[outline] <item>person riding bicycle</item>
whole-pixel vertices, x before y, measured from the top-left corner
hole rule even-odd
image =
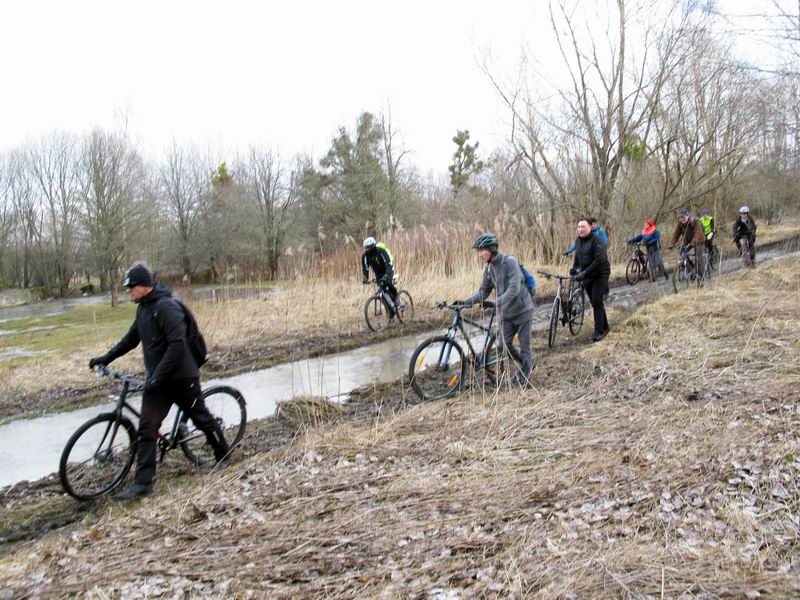
[[[742,206],[739,211],[739,218],[734,222],[733,229],[733,241],[741,253],[741,239],[747,239],[749,244],[750,264],[755,265],[756,224],[749,212],[749,206]]]
[[[475,294],[456,303],[466,306],[484,302],[494,289],[496,293],[495,303],[501,334],[498,339],[500,352],[507,353],[520,364],[520,373],[515,376],[515,382],[526,387],[530,385],[530,376],[534,365],[531,342],[533,302],[519,264],[515,257],[498,252],[499,240],[494,234],[484,233],[474,240],[473,248],[477,250],[480,258],[486,265],[480,287]],[[515,334],[519,339],[519,351],[514,347],[513,342]]]
[[[607,247],[608,245],[608,238],[605,229],[598,223],[597,219],[589,216],[588,221],[591,226],[593,234],[601,239]],[[562,255],[566,257],[571,255],[576,249],[576,245],[574,241]]]
[[[604,298],[609,289],[610,265],[607,255],[607,244],[598,236],[593,234],[589,218],[581,218],[577,225],[577,237],[575,241],[576,250],[570,274],[576,282],[581,283],[590,300],[593,309],[594,327],[593,341],[599,341],[605,337],[610,330],[604,306]]]
[[[129,270],[123,284],[133,302],[138,305],[135,319],[126,335],[104,355],[90,359],[89,367],[105,366],[142,344],[146,374],[138,433],[137,465],[134,484],[115,497],[124,500],[151,494],[156,471],[158,431],[173,403],[177,404],[205,435],[219,463],[227,458],[229,447],[220,426],[205,405],[201,392],[199,368],[186,342],[186,316],[182,307],[173,297],[170,289],[154,281],[151,273],[144,264],[138,263]]]
[[[367,237],[363,242],[364,251],[362,255],[362,284],[369,284],[369,270],[372,269],[376,281],[389,296],[393,304],[390,315],[392,318],[394,313],[394,307],[397,302],[398,292],[394,284],[394,269],[391,255],[385,245],[377,243],[374,237]]]
[[[673,234],[669,248],[674,248],[678,240],[682,238],[681,243],[681,249],[694,249],[696,254],[696,267],[698,273],[703,273],[705,266],[705,237],[702,223],[699,218],[692,217],[688,209],[683,208],[678,211],[678,222],[675,230]]]
[[[626,241],[630,245],[644,243],[648,256],[649,267],[652,271],[655,278],[659,271],[664,275],[665,279],[668,279],[668,275],[662,259],[661,253],[660,232],[656,227],[655,222],[651,219],[646,219],[645,225],[640,234]]]
[[[713,246],[713,240],[716,233],[716,229],[714,217],[710,215],[708,209],[704,208],[701,209],[699,219],[702,225],[705,238],[706,251],[707,251],[710,258]]]

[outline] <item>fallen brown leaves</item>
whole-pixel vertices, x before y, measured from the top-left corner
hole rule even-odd
[[[541,358],[533,392],[462,396],[450,401],[421,405],[364,426],[324,425],[283,447],[197,481],[197,487],[149,498],[133,508],[117,507],[92,527],[39,542],[3,560],[0,587],[10,594],[55,595],[86,592],[91,597],[180,597],[211,596],[435,598],[478,597],[791,597],[800,594],[798,487],[799,370],[800,264],[784,262],[767,268],[722,278],[706,289],[663,299],[617,326],[603,343]]]

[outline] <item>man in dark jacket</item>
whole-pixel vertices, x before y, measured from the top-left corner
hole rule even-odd
[[[733,229],[733,241],[741,252],[741,239],[748,239],[751,266],[755,265],[756,223],[750,215],[748,206],[741,206],[739,213],[739,218],[734,222]]]
[[[506,352],[520,364],[520,372],[515,382],[528,387],[533,363],[531,340],[533,302],[529,291],[525,283],[520,265],[514,257],[498,252],[499,241],[495,235],[487,232],[476,239],[472,247],[478,251],[480,259],[486,264],[481,285],[475,294],[458,303],[468,306],[485,301],[494,289],[497,293],[495,302],[501,334],[500,351]],[[519,352],[513,347],[514,335],[518,336],[520,347]]]
[[[376,281],[387,293],[396,306],[398,292],[394,284],[394,269],[391,257],[385,247],[381,247],[373,237],[367,237],[363,242],[364,251],[362,255],[362,283],[367,284],[369,279],[369,270],[372,269]]]
[[[607,246],[600,238],[592,234],[592,229],[588,219],[584,218],[578,220],[575,256],[570,273],[576,281],[581,282],[593,308],[594,320],[594,333],[592,337],[593,341],[599,341],[607,335],[609,327],[604,306],[604,297],[608,290],[610,271],[610,265],[607,255]]]
[[[134,484],[116,497],[122,501],[151,493],[156,470],[158,432],[173,403],[177,404],[205,434],[218,462],[225,458],[229,449],[219,425],[206,408],[201,392],[198,367],[186,341],[186,316],[183,309],[173,298],[169,289],[154,282],[151,274],[143,264],[136,264],[128,272],[124,284],[132,301],[138,304],[135,320],[126,335],[105,355],[89,360],[89,367],[105,366],[142,343],[146,374],[138,433],[137,467]]]

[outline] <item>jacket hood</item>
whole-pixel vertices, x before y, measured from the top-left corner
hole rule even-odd
[[[154,302],[164,297],[172,297],[172,293],[171,289],[157,282],[154,286],[152,291],[146,296],[142,298],[141,303],[147,303]]]

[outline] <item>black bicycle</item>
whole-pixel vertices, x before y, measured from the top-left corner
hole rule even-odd
[[[98,374],[120,381],[122,385],[114,410],[97,416],[80,426],[69,439],[62,453],[59,468],[59,476],[62,487],[71,496],[79,500],[89,500],[109,494],[124,481],[132,466],[137,452],[137,429],[133,422],[122,410],[126,409],[137,418],[141,415],[127,400],[127,396],[142,390],[143,384],[129,376],[106,367],[101,367]],[[230,447],[234,447],[241,441],[246,425],[245,399],[239,391],[230,386],[216,385],[203,390],[202,395],[208,409],[224,431]],[[180,447],[188,460],[197,466],[214,462],[214,454],[203,432],[197,429],[185,413],[178,408],[170,433],[158,435],[158,460],[162,463],[167,452]]]
[[[409,364],[409,377],[412,388],[422,400],[433,400],[451,397],[461,389],[469,373],[483,373],[490,384],[495,385],[501,381],[507,360],[507,356],[499,354],[496,345],[496,334],[493,328],[495,313],[493,309],[488,324],[482,324],[463,316],[462,312],[466,307],[460,304],[448,304],[444,302],[437,302],[436,308],[453,310],[453,319],[445,334],[434,336],[425,340],[415,349]],[[465,327],[465,323],[477,329],[478,333],[474,336],[480,340],[480,345],[473,346],[473,342]],[[455,337],[460,332],[468,350],[466,355],[463,347]],[[482,307],[494,309],[494,302],[484,302]]]
[[[366,301],[364,308],[364,314],[369,329],[376,332],[385,329],[395,316],[400,324],[410,322],[414,316],[414,306],[412,296],[405,290],[399,290],[397,297],[397,307],[382,284],[378,283],[378,291]],[[376,283],[373,279],[370,283]]]
[[[541,271],[537,272],[548,279],[558,279],[558,284],[553,303],[549,326],[548,345],[550,349],[554,347],[559,320],[562,326],[568,325],[572,335],[576,336],[580,332],[584,320],[585,304],[585,296],[582,286],[570,276],[561,276]],[[565,293],[563,284],[567,279],[569,283]]]
[[[702,268],[698,267],[696,251],[694,247],[689,248],[685,245],[681,245],[678,262],[672,274],[672,283],[675,294],[686,289],[693,284],[701,288],[704,279],[710,277],[709,269],[706,263]]]
[[[640,244],[636,243],[634,250],[634,255],[628,263],[626,269],[626,281],[631,285],[635,285],[647,273],[652,282],[653,278],[648,267],[648,260],[647,253],[642,250]]]

